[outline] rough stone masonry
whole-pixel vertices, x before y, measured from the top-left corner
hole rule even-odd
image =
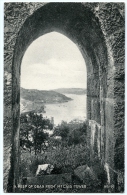
[[[22,3],[5,3],[4,6],[4,192],[14,192],[14,185],[17,185],[18,181],[19,145],[20,115],[20,69],[22,58],[28,46],[37,38],[49,32],[56,31],[63,34],[73,41],[77,45],[85,60],[87,67],[87,119],[95,122],[99,128],[98,133],[100,142],[99,150],[99,154],[104,162],[113,170],[118,171],[124,164],[124,156],[121,156],[121,151],[119,147],[124,144],[124,73],[125,53],[124,49],[125,39],[125,28],[124,3],[31,3],[26,2]],[[113,173],[109,170],[111,181],[113,181]],[[89,139],[93,139],[93,136],[89,136]],[[124,146],[122,149],[122,153],[124,153]],[[91,130],[91,135],[94,135]]]

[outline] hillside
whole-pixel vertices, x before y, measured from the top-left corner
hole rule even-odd
[[[35,103],[31,101],[24,99],[21,98],[20,101],[20,109],[21,113],[33,111],[40,113],[45,113],[45,107],[43,103]]]
[[[87,90],[83,88],[57,88],[59,89],[54,89],[54,91],[64,94],[71,94],[82,95],[86,94]]]
[[[35,103],[40,103],[49,104],[60,103],[67,102],[73,99],[70,99],[72,98],[67,97],[64,95],[52,90],[47,91],[45,90],[28,89],[27,89],[21,88],[21,94],[20,94],[22,99],[28,100]]]

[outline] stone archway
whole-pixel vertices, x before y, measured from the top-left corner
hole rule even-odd
[[[11,101],[7,104],[7,94],[5,93],[5,110],[10,111],[9,116],[5,115],[5,122],[10,123],[10,135],[7,140],[12,140],[12,147],[10,151],[11,159],[10,165],[11,169],[8,166],[7,169],[10,173],[7,178],[9,178],[9,185],[12,186],[10,191],[13,191],[13,185],[16,185],[18,178],[19,144],[19,135],[20,123],[19,119],[20,115],[20,67],[23,55],[30,43],[40,36],[46,33],[54,31],[62,33],[76,43],[85,59],[87,67],[87,118],[94,121],[101,126],[101,138],[100,142],[101,146],[101,158],[114,170],[114,159],[115,141],[119,135],[119,126],[123,131],[124,127],[124,79],[124,17],[123,15],[124,5],[115,3],[11,3],[5,5],[5,37],[7,41],[5,45],[5,52],[10,50],[8,39],[13,42],[11,50],[11,55],[9,56],[5,54],[5,75],[6,79],[5,86],[5,92],[8,86],[6,83],[11,77],[10,84],[11,88],[9,93]],[[16,32],[14,32],[14,28],[9,28],[11,21],[11,16],[9,19],[9,14],[13,15],[12,20],[15,22],[14,27],[18,26]],[[8,37],[8,33],[12,33],[12,37]],[[7,106],[10,102],[12,109]],[[5,132],[7,132],[9,128],[5,127]],[[8,67],[8,58],[11,65]],[[9,6],[11,11],[9,13]]]

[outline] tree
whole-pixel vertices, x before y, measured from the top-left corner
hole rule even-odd
[[[20,127],[20,145],[23,149],[27,149],[26,148],[31,152],[31,148],[33,145],[32,141],[29,140],[29,131],[31,130],[31,126],[29,124],[27,116],[28,115],[22,114],[20,118],[20,124],[21,122]]]
[[[63,137],[62,138],[62,140],[65,140],[67,138],[69,131],[69,127],[67,123],[68,122],[62,121],[61,125],[57,126],[54,131],[54,135],[59,136]]]
[[[25,144],[25,145],[28,149],[31,145],[32,146],[34,147],[35,155],[37,154],[37,151],[41,152],[42,146],[42,145],[48,138],[48,134],[43,131],[45,128],[45,126],[48,126],[51,130],[52,125],[49,119],[44,119],[42,115],[35,114],[32,112],[31,112],[26,115],[27,114],[22,114],[21,117],[20,121],[21,121],[20,138],[21,145]],[[33,143],[30,143],[29,136],[29,134],[31,134],[33,138]]]
[[[62,137],[62,141],[66,142],[66,144],[70,145],[68,146],[75,144],[73,145],[80,144],[84,144],[82,145],[86,144],[86,138],[87,130],[87,126],[85,122],[79,122],[78,124],[78,122],[74,120],[69,123],[68,123],[64,121],[62,121],[62,123],[55,128],[53,136],[60,136]]]
[[[45,147],[45,142],[48,138],[48,134],[43,132],[43,131],[39,132],[38,132],[36,136],[35,138],[34,136],[35,141],[34,139],[34,144],[36,141],[36,147],[41,153],[42,147],[43,144]]]

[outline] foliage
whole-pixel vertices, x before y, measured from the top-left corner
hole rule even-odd
[[[86,146],[82,146],[81,144],[77,144],[76,146],[72,145],[73,146],[68,146],[66,147],[61,145],[55,149],[48,148],[46,152],[42,154],[40,153],[37,154],[35,158],[35,155],[32,153],[30,153],[23,151],[21,164],[22,172],[24,172],[24,176],[31,176],[31,177],[35,176],[36,171],[39,164],[46,164],[48,163],[53,165],[57,167],[56,168],[61,170],[61,174],[62,173],[74,172],[72,171],[77,167],[81,165],[87,164],[87,160],[88,152]]]
[[[54,133],[54,135],[59,136],[61,136],[64,141],[67,137],[69,132],[69,128],[67,122],[63,121],[62,121],[61,125],[59,125],[55,128]]]
[[[121,132],[117,138],[116,140],[115,147],[115,157],[114,155],[115,168],[119,170],[124,170],[124,130],[121,130]]]
[[[48,134],[43,131],[47,126],[50,130],[51,128],[52,130],[53,126],[50,122],[50,120],[46,118],[45,120],[41,114],[39,115],[35,114],[32,112],[31,112],[26,115],[27,114],[22,114],[21,117],[20,122],[21,120],[20,137],[20,145],[21,147],[26,149],[27,148],[31,152],[32,147],[34,148],[35,154],[36,156],[37,152],[41,152],[43,144],[48,138]],[[30,136],[31,138],[28,137]]]
[[[39,146],[43,147],[43,153],[37,152],[36,152],[36,156],[32,149],[32,152],[27,156],[25,152],[22,154],[22,158],[21,167],[25,164],[24,168],[25,167],[27,167],[27,172],[26,174],[26,169],[24,170],[26,175],[31,173],[33,177],[34,176],[38,165],[48,163],[53,165],[57,167],[55,168],[60,171],[60,169],[62,173],[73,172],[74,169],[78,166],[83,165],[88,163],[89,159],[89,150],[86,146],[86,126],[85,122],[80,122],[76,123],[75,121],[71,121],[70,123],[64,122],[63,120],[61,124],[54,128],[54,132],[52,136],[48,137],[41,129],[43,129],[45,125],[46,125],[50,124],[48,120],[44,121],[42,117],[34,115],[34,117],[32,113],[28,116],[30,116],[29,120],[28,120],[31,125],[30,126],[32,130],[34,137],[33,135],[34,141],[33,140],[34,147],[31,148],[35,150],[35,144],[36,146],[36,151],[39,151],[40,151]],[[45,140],[48,141],[48,145],[44,152],[44,146]],[[27,133],[25,133],[26,138],[27,137]],[[24,117],[25,122],[26,122],[26,118]],[[28,163],[27,161],[26,159],[28,159]],[[32,118],[32,123],[31,121]]]
[[[85,122],[79,123],[75,123],[75,121],[70,121],[72,122],[68,123],[64,121],[62,121],[61,125],[59,125],[54,129],[54,133],[53,136],[60,136],[62,137],[62,141],[66,141],[67,146],[68,145],[79,144],[84,142],[85,144],[86,138],[86,131],[87,127]]]
[[[75,145],[69,146],[63,146],[61,145],[55,149],[51,149],[51,148],[48,150],[47,151],[45,154],[47,157],[47,162],[52,164],[56,164],[59,167],[63,167],[63,168],[67,166],[76,167],[79,165],[85,164],[87,159],[87,151],[86,146],[82,146],[81,144],[77,144],[75,147]]]

